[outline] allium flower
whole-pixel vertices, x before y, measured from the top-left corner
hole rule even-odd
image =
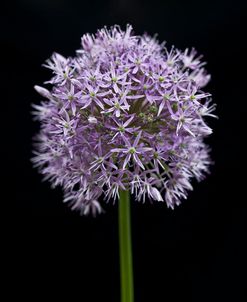
[[[52,84],[50,91],[35,85],[35,89],[46,99],[39,105],[34,105],[36,118],[41,122],[41,130],[37,138],[33,161],[43,175],[55,186],[62,186],[65,194],[64,201],[71,203],[73,209],[78,209],[84,214],[102,212],[99,198],[102,194],[107,201],[111,199],[116,200],[119,196],[119,190],[130,190],[137,200],[145,201],[146,197],[153,200],[166,202],[167,206],[172,208],[180,203],[181,199],[187,197],[188,190],[192,190],[191,177],[201,180],[207,172],[210,164],[209,151],[202,139],[213,132],[204,120],[204,116],[211,116],[215,106],[210,104],[210,94],[201,90],[211,78],[204,70],[204,64],[193,48],[192,52],[187,49],[183,52],[173,48],[169,51],[154,39],[146,35],[140,36],[132,35],[132,28],[129,24],[124,32],[117,26],[100,30],[94,35],[85,34],[81,41],[82,47],[77,53],[76,57],[67,59],[55,52],[45,66],[52,70],[54,76],[47,83]]]

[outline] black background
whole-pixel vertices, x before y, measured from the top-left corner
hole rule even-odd
[[[11,186],[8,196],[4,202],[11,206],[9,218],[4,228],[10,230],[8,270],[12,292],[16,292],[20,298],[30,298],[35,301],[40,297],[57,300],[61,297],[67,297],[68,301],[119,301],[118,235],[117,220],[117,206],[105,205],[106,213],[96,218],[82,217],[68,209],[62,202],[62,194],[59,189],[51,190],[48,183],[42,183],[40,176],[30,163],[33,136],[38,130],[38,125],[33,122],[30,114],[32,102],[38,103],[40,99],[32,87],[50,78],[50,72],[40,66],[55,51],[65,56],[73,56],[80,45],[80,38],[84,32],[94,33],[97,29],[107,25],[132,23],[136,34],[141,34],[145,31],[153,35],[158,32],[160,41],[166,40],[168,46],[174,45],[179,48],[194,47],[203,54],[212,78],[207,90],[213,94],[219,120],[209,121],[215,132],[208,141],[212,148],[212,157],[215,162],[210,176],[199,184],[194,183],[194,190],[186,201],[174,211],[167,209],[165,204],[139,204],[133,202],[132,209],[133,231],[133,248],[136,302],[155,301],[226,301],[242,301],[246,279],[244,246],[246,242],[245,222],[246,216],[246,173],[244,167],[246,163],[244,145],[246,138],[246,58],[247,50],[245,45],[246,35],[245,25],[246,13],[245,1],[186,1],[170,0],[158,1],[124,0],[112,1],[24,0],[10,3],[2,9],[1,27],[2,75],[7,81],[3,89],[9,95],[2,99],[10,124],[1,131],[9,134],[10,142],[4,148],[4,159],[13,150],[11,161],[14,165],[6,177]]]

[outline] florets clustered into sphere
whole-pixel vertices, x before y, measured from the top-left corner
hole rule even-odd
[[[202,179],[207,172],[210,161],[207,147],[202,140],[212,132],[205,122],[204,116],[213,116],[214,105],[210,105],[210,95],[201,90],[211,78],[205,72],[201,58],[196,56],[195,50],[186,50],[182,52],[174,48],[169,50],[148,35],[140,36],[132,35],[132,26],[127,26],[126,31],[122,31],[117,25],[109,29],[105,28],[100,30],[94,35],[85,34],[81,41],[82,47],[74,58],[65,58],[55,52],[45,66],[52,70],[54,77],[46,83],[52,84],[50,91],[35,85],[36,90],[46,99],[39,105],[34,105],[36,110],[34,114],[41,124],[41,130],[38,136],[33,161],[43,174],[54,186],[61,185],[65,193],[64,201],[71,203],[73,209],[79,209],[82,214],[101,212],[99,197],[104,194],[106,201],[118,199],[119,190],[129,190],[138,201],[145,201],[147,196],[150,200],[163,201],[171,208],[179,204],[181,199],[187,197],[187,191],[192,189],[191,178]]]

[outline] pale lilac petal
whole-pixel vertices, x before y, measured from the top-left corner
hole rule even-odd
[[[131,156],[131,154],[128,154],[125,159],[123,164],[123,168],[121,169],[125,170],[126,167],[130,160]]]

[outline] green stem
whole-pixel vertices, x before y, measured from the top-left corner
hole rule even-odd
[[[121,302],[133,302],[134,300],[133,275],[132,259],[131,234],[131,227],[130,204],[130,195],[128,191],[124,191],[120,191],[119,210],[119,247],[120,257],[121,291]]]

